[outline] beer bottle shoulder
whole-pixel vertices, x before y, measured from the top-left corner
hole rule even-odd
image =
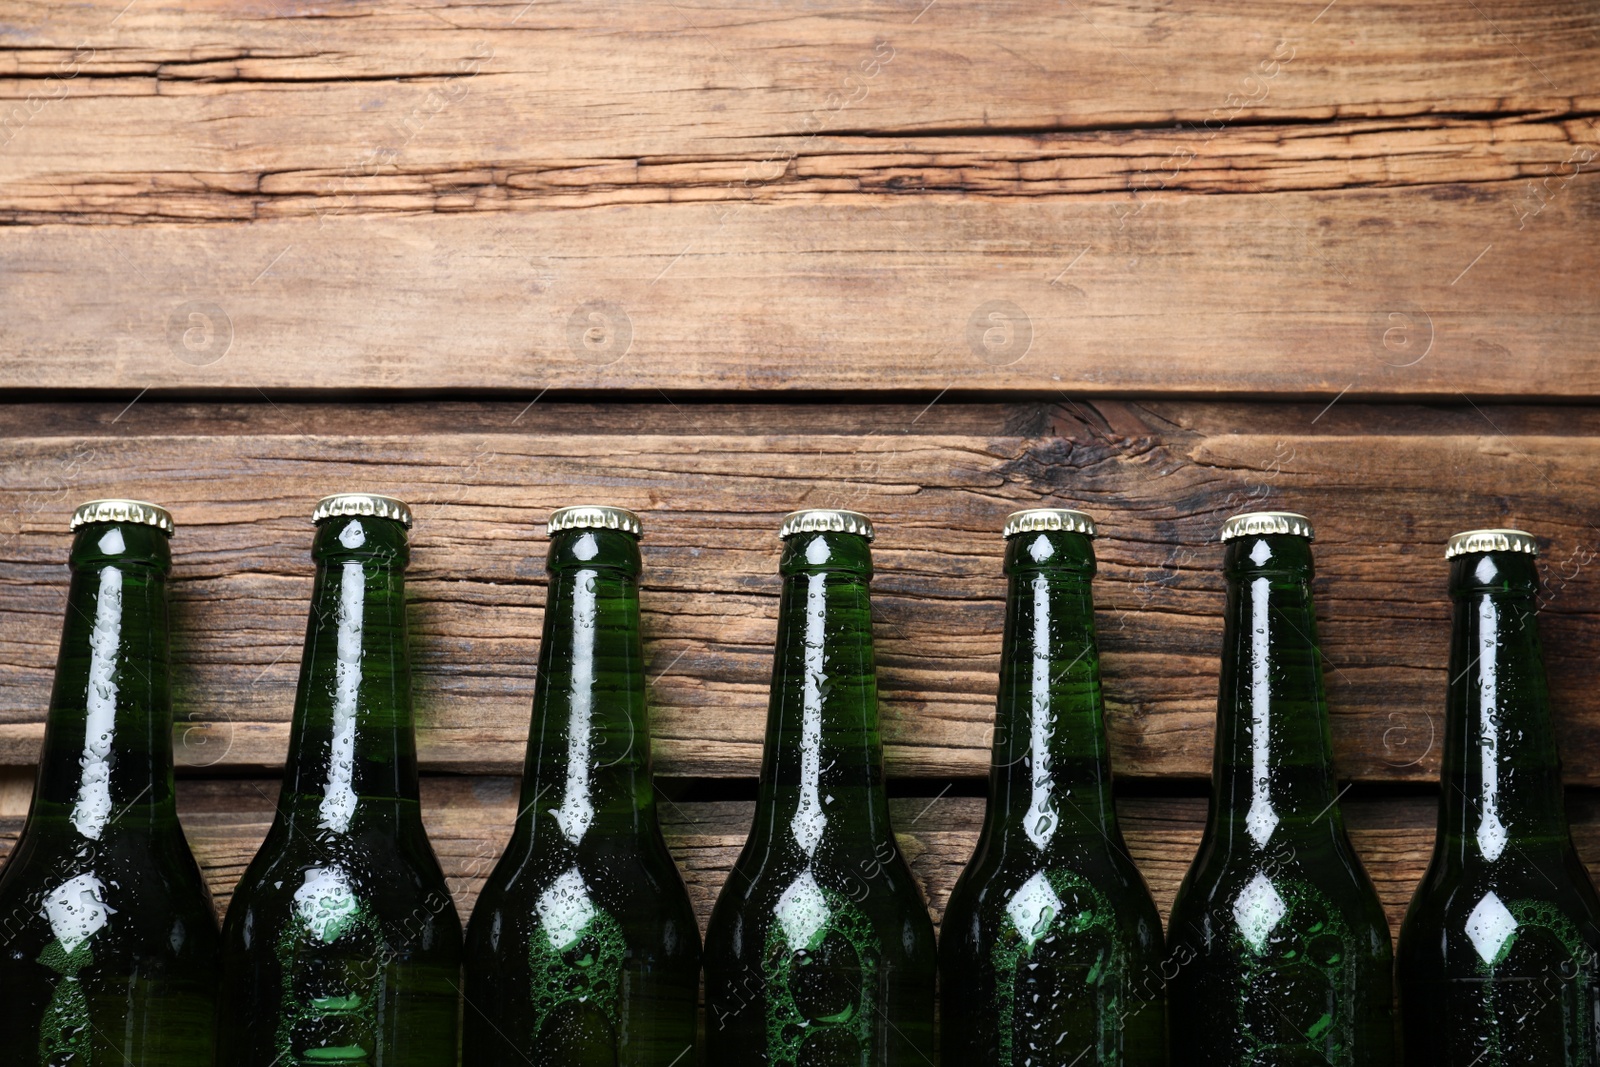
[[[1306,919],[1314,923],[1316,913],[1337,918],[1359,942],[1380,940],[1387,959],[1389,942],[1388,923],[1371,881],[1350,847],[1310,851],[1287,844],[1280,849],[1267,848],[1249,856],[1231,855],[1225,844],[1202,849],[1177,893],[1169,926],[1169,941],[1191,938],[1201,931],[1207,939],[1219,932],[1229,936],[1246,932],[1264,923],[1273,927],[1292,912],[1295,902],[1307,902]]]
[[[636,834],[587,834],[575,844],[564,839],[553,822],[548,825],[519,824],[480,892],[478,910],[486,905],[524,912],[532,910],[559,884],[571,884],[575,875],[586,889],[609,906],[647,912],[692,912],[678,868],[659,830],[649,823]]]
[[[1545,968],[1545,961],[1530,953],[1510,953],[1511,941],[1520,934],[1542,929],[1541,937],[1560,945],[1569,959],[1590,959],[1600,968],[1600,900],[1581,860],[1570,847],[1557,857],[1463,869],[1447,863],[1432,863],[1414,895],[1401,928],[1399,946],[1402,971],[1477,974],[1492,965],[1497,975],[1508,977]]]
[[[348,893],[370,905],[379,914],[402,918],[419,906],[454,917],[454,907],[438,860],[425,836],[415,801],[398,800],[380,804],[369,801],[358,807],[351,822],[338,833],[323,832],[312,818],[290,819],[281,809],[267,837],[242,876],[229,909],[228,922],[232,924],[236,910],[255,908],[270,921],[288,919],[287,903],[305,886],[316,884],[320,872],[330,872]]]
[[[898,939],[903,919],[910,921],[918,943],[901,949],[914,956],[933,946],[932,922],[918,886],[897,846],[880,842],[824,843],[812,857],[784,844],[781,837],[766,848],[752,834],[719,896],[712,924],[712,935],[722,923],[718,917],[732,919],[737,913],[742,926],[764,931],[810,909],[821,915],[836,910],[861,911],[881,933],[893,928]]]
[[[241,882],[241,891],[253,880],[259,886],[279,882],[297,872],[322,868],[352,870],[375,897],[406,899],[418,891],[425,892],[444,883],[442,870],[426,839],[411,839],[412,835],[394,835],[381,825],[364,828],[358,825],[343,834],[303,842],[299,840],[316,831],[296,829],[285,832],[281,823],[263,844]]]
[[[1222,931],[1230,936],[1266,917],[1288,914],[1294,901],[1307,901],[1306,922],[1318,911],[1337,916],[1354,942],[1380,944],[1386,959],[1390,953],[1389,924],[1373,885],[1341,824],[1324,817],[1297,833],[1279,832],[1262,847],[1245,842],[1241,834],[1205,832],[1199,852],[1177,892],[1169,925],[1169,943]]]
[[[226,951],[254,951],[257,945],[269,946],[293,931],[306,926],[330,943],[336,938],[325,936],[331,927],[317,925],[327,917],[347,914],[370,922],[385,946],[399,953],[455,958],[461,947],[461,924],[451,895],[437,864],[406,862],[392,850],[341,847],[338,855],[304,856],[283,849],[269,856],[265,847],[247,869],[236,889],[223,927]]]
[[[1118,996],[1147,981],[1150,987],[1142,999],[1161,998],[1160,967],[1165,956],[1161,919],[1141,879],[1136,885],[1126,881],[1126,871],[1093,871],[1051,866],[976,881],[971,867],[952,892],[941,926],[939,957],[946,990],[994,1001],[1003,1013],[1021,1009],[1013,1002],[1022,968],[1046,985],[1071,974],[1092,985],[1101,980],[1113,983],[1107,995]],[[971,1024],[986,1032],[990,1021]]]
[[[1040,929],[1104,928],[1108,935],[1133,945],[1158,949],[1163,935],[1159,914],[1141,875],[1130,859],[1105,852],[1091,852],[1070,863],[1055,855],[1046,863],[1004,862],[995,864],[978,855],[959,878],[945,911],[944,925],[947,939],[971,928],[984,931],[983,943],[1030,916],[1029,931],[1042,922]]]
[[[1283,819],[1263,844],[1256,844],[1244,830],[1219,824],[1245,821],[1236,813],[1216,813],[1207,823],[1191,874],[1206,881],[1247,880],[1259,872],[1303,871],[1310,877],[1370,887],[1370,880],[1341,820],[1325,815],[1317,819]]]
[[[37,836],[20,841],[0,878],[0,957],[33,961],[52,943],[89,945],[100,968],[129,975],[154,963],[193,976],[213,976],[218,938],[217,919],[203,877],[181,835],[128,828],[63,852],[54,842]]]
[[[575,849],[553,862],[545,862],[546,853],[508,850],[486,881],[475,906],[468,928],[469,953],[526,956],[515,948],[542,937],[563,941],[586,927],[615,926],[626,953],[642,958],[699,957],[699,928],[679,871],[664,847],[658,853],[633,847],[633,842],[602,838],[585,842],[580,855]],[[497,948],[488,948],[491,927]]]

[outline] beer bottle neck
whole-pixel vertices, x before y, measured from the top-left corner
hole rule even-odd
[[[308,818],[319,832],[342,834],[350,830],[359,810],[386,802],[418,800],[418,787],[404,595],[404,570],[408,560],[405,528],[395,520],[367,516],[339,516],[320,524],[312,552],[317,564],[284,780],[283,810],[293,820]]]
[[[522,787],[521,818],[532,821],[552,819],[557,833],[576,845],[594,826],[645,831],[654,828],[654,800],[650,772],[645,680],[637,585],[641,557],[633,535],[612,529],[571,529],[554,534],[549,553],[549,585],[534,698],[532,731]]]
[[[988,820],[1012,845],[1048,851],[1053,843],[1086,837],[1101,839],[1115,832],[1115,820],[1091,592],[1095,563],[1089,539],[1081,533],[1052,531],[1020,534],[1008,541],[1006,568],[1010,577],[1000,673]]]
[[[757,822],[791,838],[802,851],[813,856],[826,834],[887,840],[889,833],[878,717],[869,589],[872,567],[866,539],[856,534],[825,532],[800,532],[786,539],[780,570],[784,577],[781,596]]]
[[[149,525],[107,522],[80,526],[71,555],[72,576],[33,809],[31,817],[61,821],[83,839],[99,840],[115,826],[149,826],[154,820],[175,818],[166,575],[171,563],[166,534]]]
[[[1313,567],[1309,541],[1290,534],[1263,534],[1234,539],[1225,548],[1227,590],[1216,752],[1214,814],[1220,830],[1231,838],[1265,848],[1276,837],[1300,838],[1315,825],[1343,829],[1334,794],[1328,714],[1317,645],[1312,589]]]
[[[1451,587],[1454,610],[1442,780],[1441,831],[1463,858],[1492,862],[1513,851],[1546,845],[1565,849],[1568,839],[1558,760],[1536,617],[1537,575],[1533,556],[1515,552],[1478,552],[1452,560]]]

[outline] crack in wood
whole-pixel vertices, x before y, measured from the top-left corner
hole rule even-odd
[[[1600,112],[1576,111],[1501,118],[1438,117],[1407,127],[1383,120],[1305,126],[1249,125],[1202,137],[1194,130],[1156,129],[1011,137],[984,134],[919,136],[888,154],[867,143],[830,143],[794,157],[780,177],[751,183],[747,176],[757,157],[536,161],[432,167],[399,164],[374,173],[277,167],[248,171],[17,175],[0,185],[0,220],[20,224],[116,222],[218,222],[342,215],[596,209],[619,205],[789,201],[836,204],[890,197],[1023,198],[1034,200],[1249,195],[1408,187],[1464,188],[1540,179],[1585,180],[1600,149]],[[941,142],[973,143],[956,151]]]

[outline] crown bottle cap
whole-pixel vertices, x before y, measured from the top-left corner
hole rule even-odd
[[[77,506],[71,518],[70,529],[75,530],[85,524],[99,522],[126,522],[154,526],[170,536],[175,528],[171,515],[166,509],[148,502],[129,499],[101,499],[86,502]]]
[[[1447,560],[1463,554],[1493,551],[1510,551],[1538,555],[1538,546],[1532,535],[1524,531],[1506,528],[1472,530],[1456,533],[1448,539],[1445,556]]]
[[[616,530],[642,538],[642,522],[637,514],[624,508],[602,505],[576,505],[559,508],[552,512],[547,522],[547,533],[551,535],[568,529],[607,529]]]
[[[779,533],[780,539],[786,539],[798,533],[826,531],[851,533],[863,536],[870,542],[875,539],[875,531],[872,523],[865,515],[851,510],[839,509],[807,509],[789,513],[782,522]]]
[[[365,493],[341,493],[328,496],[319,501],[313,513],[312,521],[319,524],[331,518],[345,516],[372,516],[399,521],[408,529],[413,525],[413,517],[409,508],[404,502],[389,496]]]
[[[1079,533],[1094,538],[1097,534],[1096,526],[1092,517],[1085,512],[1073,509],[1036,508],[1017,511],[1008,515],[1003,528],[1003,536],[1008,539],[1019,534],[1038,531],[1063,531]]]
[[[1282,534],[1304,537],[1309,541],[1314,539],[1314,531],[1311,523],[1307,517],[1299,513],[1271,511],[1238,514],[1227,519],[1221,527],[1220,540],[1225,543],[1232,540],[1248,536]]]

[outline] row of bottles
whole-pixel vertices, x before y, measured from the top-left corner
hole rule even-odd
[[[1122,839],[1113,804],[1093,617],[1094,523],[1081,512],[1036,508],[1006,521],[1007,607],[988,808],[976,852],[949,898],[940,942],[889,824],[878,727],[870,606],[872,525],[853,511],[799,511],[783,522],[782,597],[755,825],[713,911],[705,943],[655,817],[638,606],[639,518],[615,507],[564,508],[550,517],[549,586],[525,773],[514,833],[464,932],[420,817],[404,613],[409,511],[392,498],[345,493],[318,504],[313,595],[285,772],[271,831],[236,887],[219,937],[208,893],[179,826],[174,805],[165,585],[172,520],[160,507],[131,501],[92,501],[75,513],[71,590],[35,798],[21,839],[0,877],[0,1064],[46,1067],[454,1067],[569,1067],[689,1067],[695,1061],[698,989],[704,968],[706,1063],[784,1067],[1066,1067],[1070,1065],[1600,1067],[1600,905],[1568,834],[1535,620],[1534,541],[1518,531],[1469,531],[1448,544],[1455,615],[1437,848],[1401,931],[1397,967],[1380,903],[1345,834],[1335,787],[1313,607],[1310,523],[1288,512],[1234,516],[1223,528],[1227,599],[1212,799],[1203,840],[1163,936],[1159,915]],[[1392,1010],[1397,973],[1405,1054],[1397,1055]],[[935,979],[942,1011],[935,1057]]]

